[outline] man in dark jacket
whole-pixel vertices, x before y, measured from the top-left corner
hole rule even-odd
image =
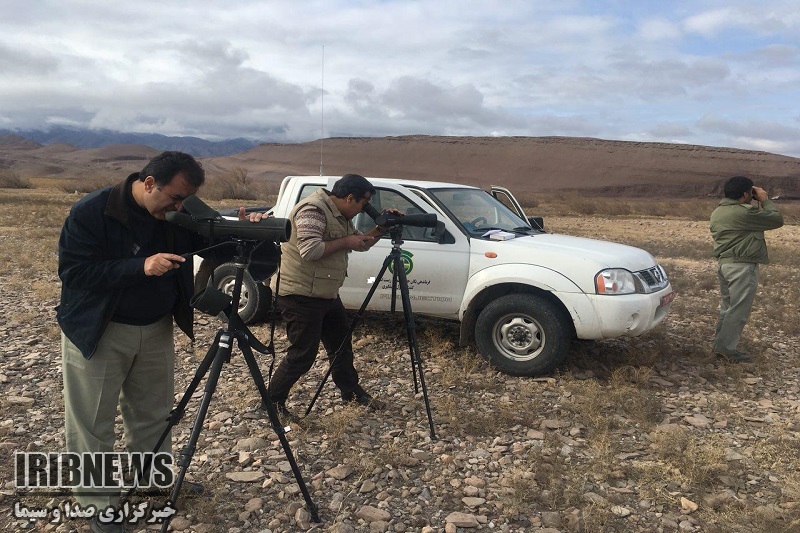
[[[57,318],[62,331],[62,362],[64,386],[66,445],[69,452],[110,452],[115,441],[114,424],[118,404],[122,414],[127,452],[151,452],[164,430],[174,399],[174,360],[173,319],[188,336],[192,337],[192,313],[189,302],[192,292],[192,264],[179,255],[202,247],[200,236],[166,222],[164,213],[181,209],[183,200],[197,191],[204,181],[204,171],[191,155],[178,152],[164,152],[150,161],[141,172],[132,174],[122,183],[93,192],[74,205],[64,224],[59,241],[59,276],[62,282],[61,302],[57,309]],[[93,505],[100,509],[118,504],[120,491],[78,490],[73,491],[81,506]],[[102,524],[95,520],[91,523],[92,531],[122,531],[122,524]],[[160,451],[171,452],[171,439],[167,438]]]
[[[713,349],[716,354],[738,361],[750,360],[751,356],[738,350],[738,344],[749,315],[757,287],[759,263],[769,263],[764,231],[781,227],[783,223],[782,216],[763,188],[755,187],[751,179],[741,176],[736,176],[729,179],[724,186],[725,197],[711,215],[710,229],[714,240],[714,255],[719,260],[718,273],[721,296],[721,302]],[[760,205],[752,205],[754,199]]]

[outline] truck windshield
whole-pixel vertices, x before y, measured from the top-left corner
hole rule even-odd
[[[529,224],[487,192],[479,189],[472,189],[457,188],[453,189],[429,189],[429,191],[471,235],[479,236],[492,229],[496,229],[513,232],[525,232],[532,231]]]

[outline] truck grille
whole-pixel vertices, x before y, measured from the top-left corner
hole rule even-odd
[[[635,275],[642,284],[645,293],[650,293],[655,292],[667,286],[669,281],[663,270],[658,266],[654,266],[654,267],[634,273]]]

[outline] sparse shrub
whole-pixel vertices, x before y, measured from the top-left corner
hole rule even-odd
[[[0,170],[0,188],[21,189],[31,189],[33,186],[29,180],[20,176],[16,172],[9,170]]]
[[[268,186],[264,183],[257,183],[249,177],[247,169],[241,167],[237,167],[220,175],[212,176],[208,177],[202,189],[202,196],[207,199],[216,200],[228,199],[255,200],[269,196]]]

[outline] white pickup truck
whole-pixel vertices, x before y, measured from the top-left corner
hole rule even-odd
[[[572,339],[600,339],[641,335],[663,322],[675,296],[664,270],[648,252],[631,246],[597,240],[547,233],[539,217],[527,217],[513,195],[504,188],[492,187],[490,192],[466,185],[410,180],[368,178],[377,190],[370,203],[378,210],[393,208],[405,214],[435,213],[445,229],[404,227],[402,248],[413,313],[461,321],[461,344],[475,342],[481,355],[498,369],[511,375],[531,376],[552,371],[567,355]],[[387,235],[365,253],[351,253],[347,279],[339,293],[346,308],[359,309],[392,246]],[[275,217],[287,218],[294,205],[320,187],[330,190],[338,177],[290,176],[282,181],[276,205],[270,210]],[[240,316],[249,323],[263,316],[271,300],[268,285],[245,276]],[[213,269],[215,285],[230,293],[236,269],[231,264],[205,265],[199,270],[195,285],[204,287]],[[391,275],[388,271],[370,302],[368,310],[389,311],[391,304]],[[363,212],[354,219],[355,227],[367,233],[375,223]]]

